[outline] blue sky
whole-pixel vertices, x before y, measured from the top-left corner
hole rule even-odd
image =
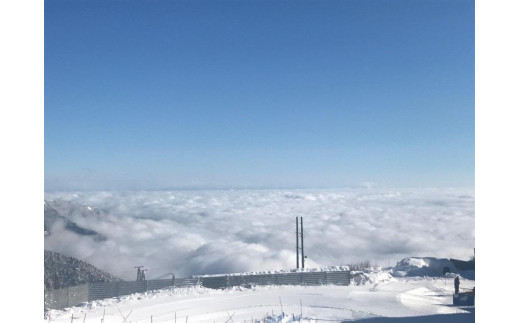
[[[333,187],[356,186],[366,182],[395,187],[474,186],[475,109],[474,1],[451,1],[187,1],[57,1],[45,0],[45,190],[282,187]]]

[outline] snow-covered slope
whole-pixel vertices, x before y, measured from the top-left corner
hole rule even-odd
[[[83,261],[57,253],[45,250],[44,253],[44,271],[45,289],[56,289],[83,284],[89,282],[103,282],[118,281],[120,279],[93,266]]]
[[[474,270],[468,270],[464,271],[457,268],[450,260],[445,258],[423,257],[408,257],[398,262],[396,266],[392,268],[392,274],[395,276],[424,276],[435,277],[442,276],[448,273],[462,276],[470,279],[474,279]],[[450,278],[454,275],[449,275]]]
[[[104,315],[104,323],[122,322],[126,316],[128,322],[191,322],[277,322],[268,318],[278,318],[278,322],[291,322],[293,317],[297,320],[302,317],[301,322],[339,322],[353,320],[364,320],[361,322],[475,322],[474,308],[452,307],[453,279],[447,276],[439,277],[413,277],[404,275],[396,277],[392,275],[394,268],[387,269],[375,268],[358,273],[364,277],[364,282],[358,285],[343,286],[268,286],[219,290],[200,288],[165,290],[142,294],[135,294],[118,298],[97,301],[63,311],[51,311],[51,322],[70,322],[72,317],[90,322],[99,322]],[[474,288],[475,281],[461,278],[461,290]],[[434,258],[422,258],[426,261],[435,262]],[[421,258],[413,258],[416,263]]]
[[[289,315],[301,316],[307,320],[316,320],[337,321],[387,317],[414,317],[428,315],[468,313],[467,309],[450,306],[452,290],[450,279],[414,278],[396,278],[388,281],[365,285],[344,287],[338,286],[274,286],[256,287],[252,289],[213,290],[201,288],[169,290],[145,294],[136,294],[126,297],[95,302],[85,307],[78,307],[62,312],[54,311],[50,314],[53,322],[70,322],[72,316],[83,319],[86,315],[86,322],[99,322],[105,312],[105,323],[122,322],[122,314],[132,322],[150,322],[153,316],[153,322],[174,322],[175,318],[181,322],[185,322],[188,316],[188,322],[224,322],[232,317],[235,322],[240,322],[261,319],[273,314],[279,315],[283,312]],[[473,282],[462,279],[462,287],[473,288]]]

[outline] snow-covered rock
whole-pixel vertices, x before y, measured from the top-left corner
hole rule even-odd
[[[428,276],[433,277],[446,275],[444,274],[448,273],[458,273],[459,271],[453,264],[449,259],[444,258],[422,257],[408,257],[398,262],[392,270],[392,275],[397,276]]]

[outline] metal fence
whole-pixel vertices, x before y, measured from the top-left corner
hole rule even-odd
[[[221,289],[239,286],[266,285],[323,285],[327,284],[342,285],[350,285],[350,271],[334,271],[324,272],[311,272],[289,273],[269,274],[247,275],[220,276],[204,277],[200,277],[201,285],[208,288]]]
[[[350,271],[330,271],[328,272],[311,272],[289,273],[269,274],[247,275],[229,275],[205,277],[201,276],[190,278],[176,278],[174,281],[170,279],[160,280],[136,281],[108,282],[99,282],[89,283],[84,285],[48,291],[45,292],[45,309],[62,309],[67,307],[79,305],[84,302],[127,295],[172,287],[181,288],[201,286],[214,289],[222,289],[240,286],[248,287],[256,285],[323,285],[327,284],[342,285],[346,286],[350,284]]]
[[[62,309],[68,307],[75,306],[85,302],[96,300],[121,296],[173,287],[177,287],[182,288],[200,286],[200,281],[196,278],[181,278],[174,281],[170,279],[160,280],[134,281],[108,282],[95,282],[77,286],[60,289],[50,290],[45,291],[45,309]]]
[[[88,301],[89,297],[89,292],[90,284],[85,284],[83,285],[69,287],[61,289],[50,290],[46,290],[44,295],[45,309],[62,309],[68,307],[75,306],[87,301]]]

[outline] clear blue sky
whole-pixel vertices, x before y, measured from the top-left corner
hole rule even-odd
[[[335,187],[356,186],[366,182],[393,187],[474,186],[474,166],[474,95],[474,1],[458,0],[298,1],[66,1],[45,0],[45,190],[203,188],[226,187]]]

